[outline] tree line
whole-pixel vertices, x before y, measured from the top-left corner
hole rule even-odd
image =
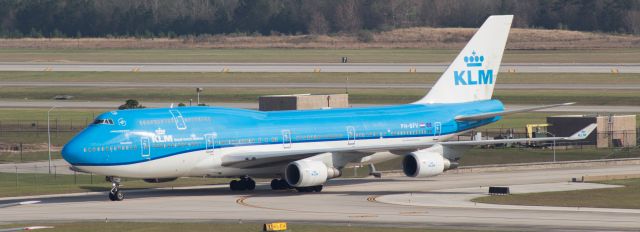
[[[509,0],[315,0],[135,0],[0,0],[0,37],[18,38],[23,37],[171,37],[187,35],[220,34],[235,34],[252,35],[357,33],[363,31],[377,31],[419,26],[438,27],[477,27],[491,14],[515,14],[514,27],[540,28],[640,34],[640,0],[533,0],[529,1]]]

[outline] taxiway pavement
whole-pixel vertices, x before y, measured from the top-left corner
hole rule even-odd
[[[41,197],[0,198],[0,204],[29,200],[39,200],[43,203],[8,207],[0,210],[0,222],[64,220],[131,220],[135,221],[174,220],[248,221],[262,222],[280,220],[292,222],[355,224],[440,228],[444,227],[478,229],[494,229],[548,231],[637,231],[640,227],[640,213],[636,210],[591,209],[585,210],[573,207],[549,207],[554,209],[529,207],[483,207],[463,202],[468,194],[483,194],[476,190],[488,186],[525,186],[542,190],[560,190],[594,188],[576,183],[561,185],[572,178],[587,175],[605,175],[638,173],[640,165],[590,168],[537,170],[512,172],[446,174],[433,178],[421,179],[384,177],[380,179],[339,179],[330,181],[322,193],[303,194],[292,191],[271,191],[266,183],[261,183],[254,192],[230,192],[226,186],[213,186],[135,191],[126,191],[126,199],[121,202],[110,202],[104,193],[76,194]],[[439,204],[399,204],[384,199],[395,198],[400,201],[410,199],[413,193],[426,200],[435,200]]]

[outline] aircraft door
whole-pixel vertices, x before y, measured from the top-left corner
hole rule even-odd
[[[291,148],[291,134],[290,130],[282,130],[282,137],[283,147],[286,149]]]
[[[355,145],[356,138],[356,134],[355,129],[353,126],[348,126],[347,129],[348,145]]]
[[[434,136],[440,136],[441,134],[442,127],[441,122],[435,122],[434,125]]]
[[[150,159],[150,151],[151,145],[149,137],[141,137],[141,155],[143,158]]]
[[[187,128],[184,118],[178,110],[170,110],[170,112],[178,130],[184,130]]]
[[[206,134],[204,135],[205,139],[205,151],[208,153],[213,155],[215,146],[215,140],[217,136],[217,134],[215,133],[209,133],[211,134]]]

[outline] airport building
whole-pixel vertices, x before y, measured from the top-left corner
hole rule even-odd
[[[298,94],[292,95],[273,95],[261,96],[259,99],[259,111],[297,110],[312,109],[337,108],[345,108],[349,107],[348,98],[348,94],[330,94],[326,95]]]
[[[563,115],[547,117],[548,126],[547,131],[554,136],[560,136],[558,137],[568,136],[592,123],[597,123],[596,133],[589,135],[583,144],[588,145],[595,145],[599,148],[624,147],[633,147],[637,145],[636,115]]]

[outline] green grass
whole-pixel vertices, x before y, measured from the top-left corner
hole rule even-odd
[[[25,196],[49,194],[74,193],[81,192],[108,191],[111,187],[111,182],[106,182],[104,176],[80,174],[74,175],[52,174],[28,173],[20,173],[16,174],[14,170],[4,170],[0,175],[0,197]],[[227,184],[231,179],[223,178],[180,178],[174,182],[156,183],[147,183],[141,180],[135,179],[124,179],[122,186],[123,189],[135,189],[148,188],[171,187],[192,186],[218,184]],[[44,170],[49,169],[43,166],[37,169]],[[65,169],[68,167],[58,167],[58,169]]]
[[[473,199],[472,201],[482,203],[516,205],[554,206],[569,207],[585,207],[608,208],[640,209],[640,198],[637,197],[640,195],[640,179],[628,179],[624,180],[620,180],[604,181],[599,183],[618,185],[624,185],[624,187],[618,188],[567,191],[555,192],[534,193],[520,194],[515,194],[503,196],[487,196]]]
[[[504,117],[499,121],[479,128],[480,131],[487,129],[504,129],[513,128],[521,130],[519,131],[524,131],[527,124],[535,124],[546,123],[546,118],[550,116],[556,115],[569,114],[573,114],[569,112],[556,113],[542,112],[529,112],[523,113],[509,115]],[[581,113],[574,113],[579,114]]]
[[[615,91],[603,89],[601,90],[524,90],[496,90],[494,93],[494,99],[498,99],[507,104],[545,104],[567,102],[577,102],[582,105],[640,105],[640,96],[636,90],[621,90]]]
[[[47,145],[48,141],[47,136],[46,129],[38,132],[3,132],[0,138],[0,142],[7,144],[12,144],[16,147],[15,151],[19,151],[19,144],[23,142],[23,152],[27,151],[40,150],[47,150]],[[62,132],[58,133],[52,132],[51,135],[51,143],[53,148],[60,147],[78,133],[76,130],[72,132]]]
[[[292,62],[296,63],[311,62],[328,62],[335,63],[340,62],[340,57],[347,56],[353,62],[415,63],[420,62],[451,62],[460,49],[0,49],[0,62],[33,61],[65,62],[69,61],[74,62]],[[506,50],[503,62],[538,62],[563,63],[586,62],[625,63],[636,62],[640,53],[640,49],[626,49],[566,50]]]
[[[83,222],[45,223],[36,223],[40,225],[54,226],[56,228],[43,230],[52,232],[61,231],[69,232],[102,231],[122,231],[141,232],[154,231],[158,232],[191,231],[225,232],[230,231],[242,231],[253,232],[262,231],[262,224],[250,223],[235,223],[195,222],[137,222],[115,221],[87,221]],[[432,232],[441,231],[445,232],[468,231],[478,231],[476,230],[453,230],[437,228],[408,228],[386,227],[356,226],[342,226],[318,224],[306,224],[288,223],[288,231],[303,232],[339,232],[343,231],[354,232],[419,232]],[[1,225],[0,228],[11,228],[28,226],[33,224],[16,224],[12,225]],[[264,223],[271,223],[270,221]]]
[[[30,162],[37,161],[48,160],[48,151],[27,151],[22,153],[22,155],[18,152],[0,152],[0,163],[15,163]],[[52,151],[51,154],[52,159],[61,159],[62,157],[59,151]]]
[[[70,120],[83,123],[87,118],[89,123],[98,115],[106,111],[105,110],[93,109],[72,109],[58,108],[52,110],[49,114],[52,125],[57,120],[59,124],[63,124],[68,125]],[[36,108],[32,109],[24,109],[0,109],[0,120],[12,120],[35,121],[40,121],[45,123],[44,128],[46,128],[47,112],[50,109],[40,109]],[[43,126],[42,124],[37,126]]]

